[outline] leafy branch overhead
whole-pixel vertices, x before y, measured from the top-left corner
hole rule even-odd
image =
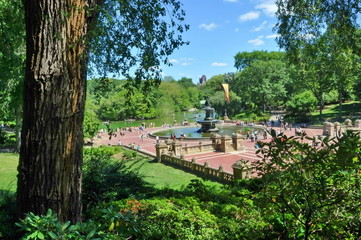
[[[106,76],[108,73],[120,74],[131,80],[133,72],[135,74],[134,78],[138,83],[143,79],[160,79],[161,63],[170,65],[167,56],[173,53],[174,50],[187,43],[180,34],[189,29],[188,25],[183,23],[185,15],[185,13],[181,8],[181,3],[175,0],[167,0],[163,1],[151,0],[138,0],[134,1],[116,0],[107,0],[100,12],[96,27],[90,39],[91,48],[90,55],[90,66],[97,69],[95,73]]]

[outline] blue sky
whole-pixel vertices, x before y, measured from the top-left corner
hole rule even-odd
[[[234,57],[236,53],[244,51],[250,52],[256,50],[280,51],[275,41],[276,33],[272,31],[277,20],[274,14],[276,10],[275,0],[180,0],[183,4],[183,8],[186,12],[186,23],[190,25],[190,30],[184,34],[184,39],[191,42],[188,46],[183,46],[179,49],[169,58],[173,65],[172,67],[163,66],[163,76],[171,76],[177,80],[183,77],[190,77],[196,84],[202,75],[206,75],[208,80],[212,76],[229,72],[235,72],[234,63]]]

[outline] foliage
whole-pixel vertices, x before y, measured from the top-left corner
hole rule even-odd
[[[141,90],[145,83],[143,81],[140,85],[140,89],[127,86],[125,86],[125,81],[117,80],[111,80],[111,87],[101,91],[96,87],[97,80],[89,80],[91,86],[88,92],[87,109],[91,108],[97,115],[99,119],[117,121],[115,120],[134,119],[150,119],[159,116],[168,115],[175,112],[184,111],[194,107],[199,107],[200,90],[187,82],[187,87],[175,81],[167,82],[162,82],[158,88],[150,87],[145,91]]]
[[[2,0],[0,3],[0,47],[1,45],[0,54],[0,113],[1,119],[14,120],[15,118],[15,110],[18,105],[21,105],[22,93],[22,83],[24,76],[24,64],[23,64],[25,57],[25,30],[23,12],[23,6],[22,1],[18,0],[11,1],[11,2]]]
[[[5,239],[9,238],[12,234],[14,234],[16,229],[14,224],[16,221],[16,200],[14,192],[7,190],[0,189],[0,237],[1,239]]]
[[[110,222],[109,228],[121,232],[125,232],[123,228],[127,227],[129,232],[136,238],[145,239],[209,239],[216,238],[219,234],[215,217],[207,211],[200,208],[198,201],[192,198],[187,198],[183,199],[165,199],[135,200],[130,199],[122,201],[116,202],[114,208],[116,207],[117,217],[112,219],[108,218]],[[126,217],[130,215],[134,218]],[[135,229],[132,231],[129,229]]]
[[[224,115],[225,111],[227,112],[227,116],[233,119],[235,115],[243,110],[243,106],[240,103],[240,97],[239,97],[232,91],[231,90],[229,94],[230,98],[230,102],[227,102],[225,98],[225,93],[222,91],[216,91],[209,99],[211,105],[215,110],[219,117]]]
[[[326,29],[337,29],[339,32],[339,46],[341,49],[345,46],[349,46],[353,49],[358,49],[357,43],[358,45],[357,35],[358,27],[357,16],[360,12],[360,2],[357,0],[343,1],[339,2],[331,1],[313,1],[301,0],[297,1],[277,0],[276,3],[278,7],[276,15],[278,18],[276,29],[279,36],[277,40],[281,48],[285,49],[287,53],[292,55],[293,58],[297,58],[299,47],[305,44],[311,44],[322,35]]]
[[[100,230],[99,231],[100,225],[90,220],[84,223],[78,222],[74,224],[70,224],[70,222],[61,223],[55,214],[49,209],[45,215],[41,215],[39,216],[32,213],[26,214],[26,219],[21,219],[19,223],[15,224],[25,233],[22,238],[23,240],[32,239],[40,240],[43,239],[72,239],[76,240],[91,239],[118,239],[114,235],[106,233]]]
[[[270,60],[266,61],[260,60],[252,62],[250,65],[235,76],[236,81],[233,87],[234,91],[241,97],[243,104],[248,105],[251,103],[259,110],[272,110],[283,104],[285,101],[287,94],[285,86],[290,80],[288,71],[285,63],[279,60]]]
[[[311,239],[328,239],[333,238],[352,239],[360,237],[360,223],[361,219],[359,199],[361,195],[360,186],[361,177],[360,153],[361,143],[358,136],[352,133],[346,133],[342,137],[319,139],[315,140],[304,135],[297,137],[288,137],[284,135],[277,135],[272,131],[272,141],[268,143],[259,143],[262,149],[257,152],[263,154],[263,159],[258,162],[257,169],[260,173],[263,181],[263,187],[259,195],[259,203],[265,214],[278,223],[280,237]],[[319,148],[310,145],[307,141],[320,141],[321,147]]]
[[[92,111],[88,108],[85,109],[85,110],[83,126],[83,133],[85,138],[93,138],[96,134],[98,132],[99,124],[100,123],[95,112]]]
[[[120,151],[115,148],[105,147],[98,148],[84,149],[83,183],[83,203],[86,210],[102,202],[118,200],[119,199],[126,198],[132,195],[143,194],[150,190],[149,185],[135,173],[128,171],[124,164],[126,159],[116,161],[115,159],[111,159],[112,155]],[[125,154],[124,156],[129,158],[130,154]]]
[[[283,52],[279,52],[271,51],[273,52],[261,51],[255,51],[251,52],[240,52],[238,53],[234,56],[235,62],[234,66],[240,71],[250,66],[253,62],[258,61],[282,60],[284,60],[285,55]]]
[[[155,80],[160,78],[159,73],[161,69],[158,66],[162,63],[169,64],[168,57],[174,50],[187,43],[182,38],[181,34],[189,28],[187,24],[183,24],[185,13],[181,8],[181,3],[176,0],[158,1],[154,0],[148,1],[104,1],[101,9],[94,9],[99,11],[99,17],[91,39],[91,52],[90,57],[91,65],[96,67],[100,71],[100,75],[104,76],[108,73],[119,73],[129,79],[135,79],[139,84],[142,79],[150,79],[144,86],[144,89],[148,88]],[[130,69],[134,72],[134,77],[131,76]]]
[[[312,92],[308,91],[304,91],[306,92],[303,92],[293,96],[286,104],[286,115],[289,116],[297,117],[301,118],[306,116],[316,109],[317,101]]]
[[[185,87],[186,88],[196,87],[196,84],[194,84],[191,78],[183,77],[179,80],[178,79],[178,83]]]
[[[201,86],[202,89],[205,95],[206,96],[210,96],[214,94],[215,92],[219,91],[223,91],[222,86],[221,84],[225,83],[226,79],[226,77],[224,74],[221,74],[213,76],[212,77],[208,79],[205,85]]]
[[[279,0],[275,3],[279,6],[276,14],[278,18],[277,29],[279,36],[277,40],[280,46],[286,50],[289,60],[297,64],[302,77],[298,80],[307,82],[307,86],[314,94],[318,101],[320,116],[325,105],[324,94],[332,90],[337,90],[340,107],[339,117],[341,118],[342,111],[341,110],[344,98],[349,98],[352,91],[355,80],[358,76],[358,61],[360,51],[359,36],[359,24],[356,19],[360,12],[360,1],[339,2],[329,1],[317,1],[311,2],[303,0],[297,1],[289,1]]]
[[[268,121],[270,117],[271,116],[267,113],[261,112],[258,110],[246,110],[241,113],[234,116],[235,119],[239,119],[245,121],[253,121],[257,122],[262,121]]]

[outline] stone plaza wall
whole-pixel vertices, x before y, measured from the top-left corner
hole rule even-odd
[[[162,154],[161,158],[161,162],[169,165],[177,167],[192,173],[199,176],[218,181],[223,182],[228,182],[232,181],[236,179],[247,179],[251,178],[251,173],[253,169],[248,162],[241,160],[235,164],[234,163],[233,170],[233,174],[224,171],[223,167],[221,165],[218,169],[210,168],[207,161],[203,164],[196,163],[196,159],[192,159],[192,161],[188,161],[183,158],[183,156],[178,157],[176,156],[166,154]]]

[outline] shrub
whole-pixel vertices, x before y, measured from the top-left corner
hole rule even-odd
[[[262,148],[258,151],[265,156],[259,162],[257,168],[262,175],[263,187],[258,197],[258,201],[270,223],[278,234],[278,238],[285,238],[284,233],[288,238],[297,239],[356,239],[360,238],[361,208],[359,201],[361,194],[360,188],[361,180],[361,166],[360,162],[361,156],[361,144],[358,134],[346,133],[341,137],[333,139],[326,138],[321,140],[321,147],[317,148],[304,141],[314,139],[303,135],[297,137],[277,136],[272,132],[273,140],[268,143],[260,143]]]
[[[9,239],[14,235],[16,230],[15,226],[16,218],[16,202],[15,195],[13,192],[6,190],[0,190],[0,239]]]
[[[85,149],[84,154],[83,179],[83,194],[82,196],[84,208],[87,209],[102,202],[114,201],[136,195],[137,193],[141,194],[152,191],[152,189],[149,184],[145,182],[142,178],[135,173],[128,170],[122,160],[113,159],[112,155],[116,153],[120,149],[111,147],[103,147],[97,148]]]
[[[75,224],[70,224],[70,222],[61,223],[55,214],[49,209],[46,215],[39,216],[32,213],[28,213],[25,219],[21,220],[16,224],[24,234],[22,238],[23,240],[32,239],[66,239],[78,240],[95,239],[119,239],[117,236],[111,233],[100,230],[102,226],[90,220],[84,223],[78,222]]]
[[[220,232],[217,224],[216,217],[207,210],[202,210],[197,200],[193,198],[186,198],[182,199],[158,199],[142,200],[128,199],[114,203],[112,207],[103,212],[103,220],[108,220],[109,225],[109,229],[119,233],[126,232],[137,239],[218,239]]]
[[[317,99],[316,99],[311,91],[307,91],[298,94],[292,97],[286,104],[286,114],[287,116],[296,117],[303,117],[303,118],[308,115],[313,111],[316,109],[317,103]]]

